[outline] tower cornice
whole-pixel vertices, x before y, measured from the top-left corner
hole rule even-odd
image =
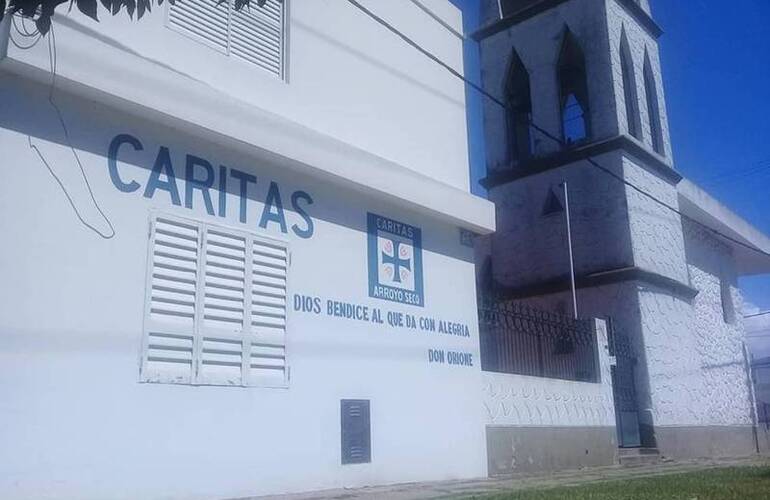
[[[570,0],[532,0],[516,12],[501,19],[490,23],[474,32],[471,37],[478,42],[496,34],[553,8]],[[638,4],[633,0],[615,0],[625,8],[650,35],[656,39],[660,37],[663,33],[662,29],[650,15]]]
[[[512,182],[525,177],[542,173],[606,153],[614,151],[623,151],[636,158],[641,159],[641,167],[650,171],[671,184],[677,184],[683,177],[674,170],[665,158],[653,152],[637,140],[623,134],[562,150],[546,156],[533,158],[512,168],[489,173],[479,184],[488,189]]]

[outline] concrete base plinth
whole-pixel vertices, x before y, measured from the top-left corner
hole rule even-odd
[[[752,426],[655,426],[655,440],[662,456],[679,460],[683,459],[700,458],[739,457],[749,456],[756,453],[756,442]]]
[[[523,472],[551,471],[610,465],[617,462],[617,445],[615,427],[535,427],[513,426],[487,426],[486,432],[487,444],[488,468],[490,476]]]

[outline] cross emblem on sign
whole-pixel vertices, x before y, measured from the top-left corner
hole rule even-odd
[[[393,267],[393,281],[397,283],[401,283],[401,279],[400,268],[402,267],[410,271],[411,271],[411,259],[405,259],[400,257],[400,247],[402,243],[396,240],[390,240],[393,245],[393,255],[391,256],[384,252],[382,252],[382,260],[383,264],[391,264]]]

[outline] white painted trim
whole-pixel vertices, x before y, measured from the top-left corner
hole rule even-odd
[[[744,219],[733,212],[698,186],[687,179],[683,179],[677,186],[679,202],[679,207],[683,214],[703,224],[743,243],[770,254],[770,238],[757,229]],[[716,237],[722,242],[731,247],[737,264],[739,274],[744,275],[770,273],[770,258],[739,244],[726,239]]]

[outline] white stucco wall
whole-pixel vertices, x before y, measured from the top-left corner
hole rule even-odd
[[[282,163],[300,172],[369,191],[374,196],[416,208],[431,216],[442,217],[477,233],[493,231],[493,206],[470,194],[464,84],[347,2],[288,2],[287,47],[288,78],[284,82],[252,65],[224,55],[166,26],[166,5],[136,22],[121,14],[113,18],[100,10],[102,22],[98,24],[76,11],[63,10],[53,18],[55,38],[24,38],[7,18],[0,28],[0,69],[48,84],[51,79],[51,52],[56,54],[57,86],[141,118],[208,135],[228,147],[250,155],[270,151],[282,157]],[[373,11],[435,53],[462,74],[462,43],[439,23],[408,0],[387,3],[363,2]],[[432,0],[428,6],[449,24],[461,29],[460,11],[447,0]],[[14,43],[5,44],[9,31]]]
[[[634,261],[630,234],[626,195],[622,183],[589,165],[571,164],[563,167],[520,179],[491,189],[488,197],[497,207],[497,232],[490,236],[494,276],[502,284],[517,287],[568,277],[570,268],[565,216],[564,212],[547,215],[543,214],[550,189],[564,206],[563,191],[559,184],[567,180],[569,193],[571,228],[576,275],[630,266]],[[596,158],[601,165],[611,166],[619,161],[621,153],[607,153]]]
[[[167,3],[147,14],[139,21],[131,20],[124,12],[112,17],[99,4],[100,22],[95,22],[74,9],[58,9],[57,18],[62,22],[55,27],[59,49],[59,69],[63,71],[78,58],[92,57],[84,46],[91,46],[94,54],[109,50],[110,60],[94,60],[93,64],[113,66],[116,72],[123,66],[150,62],[155,66],[143,76],[148,80],[158,79],[167,68],[243,102],[243,106],[255,106],[467,191],[469,183],[464,84],[346,2],[288,0],[287,81],[283,82],[252,65],[229,58],[206,45],[169,28],[167,24]],[[367,0],[362,3],[462,73],[462,42],[408,0],[381,2]],[[433,0],[428,6],[457,30],[462,26],[462,13],[447,0]],[[8,52],[11,57],[29,57],[11,45]],[[47,51],[46,43],[41,43],[32,50]],[[85,84],[89,84],[89,73],[80,73]],[[73,43],[74,51],[66,50]]]
[[[0,414],[3,422],[0,428],[0,498],[196,498],[229,497],[393,482],[478,477],[486,474],[472,249],[461,245],[457,227],[368,197],[366,193],[295,174],[268,152],[251,156],[230,150],[204,137],[176,130],[58,91],[56,95],[72,146],[65,141],[47,97],[48,87],[0,73],[0,146],[4,176],[0,189],[0,231],[7,236],[0,257]],[[321,298],[320,314],[289,310],[287,340],[291,378],[288,389],[139,384],[139,352],[142,340],[149,215],[154,210],[285,239],[291,249],[290,293]],[[422,228],[425,308],[372,299],[367,294],[367,212],[377,213]],[[247,223],[239,221],[237,183],[228,189],[226,217],[207,215],[198,191],[190,208],[173,205],[167,192],[159,190],[150,198],[141,196],[160,146],[168,146],[184,201],[184,155],[190,154],[255,175],[258,181],[249,195]],[[340,401],[343,397],[372,400],[372,464],[340,466]],[[465,324],[469,337],[388,325],[387,311]],[[122,132],[140,139],[142,151],[123,146],[118,155],[118,172],[125,183],[135,179],[143,189],[120,193],[110,179],[106,154],[110,140]],[[284,203],[288,231],[271,222],[264,230],[257,225],[270,181],[278,183]],[[382,310],[384,323],[357,321],[326,315],[326,300],[344,301]],[[297,189],[309,193],[314,202],[305,207],[314,222],[313,238],[303,239],[290,229],[305,222],[288,200]],[[467,352],[473,356],[474,366],[428,363],[428,349]],[[104,240],[79,221],[67,194],[83,220],[107,236],[113,225],[115,236]],[[449,275],[454,286],[444,286]]]

